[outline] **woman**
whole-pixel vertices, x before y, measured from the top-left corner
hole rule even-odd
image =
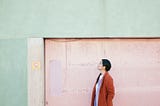
[[[111,68],[111,64],[109,60],[107,59],[102,59],[99,64],[98,66],[98,70],[100,70],[100,73],[95,84],[92,92],[91,105],[92,106],[113,106],[112,100],[115,94],[115,91],[112,77],[110,75],[108,72]]]

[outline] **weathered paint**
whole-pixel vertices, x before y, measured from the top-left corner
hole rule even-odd
[[[114,80],[116,90],[116,94],[114,100],[113,99],[114,106],[159,106],[160,104],[159,97],[160,99],[160,47],[160,39],[45,39],[45,60],[46,66],[45,64],[46,96],[46,106],[90,106],[91,93],[94,83],[98,74],[97,65],[101,58],[108,58],[112,64],[112,68],[110,72]],[[59,72],[56,69],[51,70],[50,66],[50,61],[58,61],[60,65],[62,73],[58,79],[50,78],[56,75],[51,75],[51,71],[56,70],[55,74]],[[61,89],[57,95],[52,92],[53,86],[61,88]],[[57,82],[63,82],[61,84]],[[56,83],[51,83],[56,81]]]
[[[28,41],[28,106],[44,106],[44,42],[43,38],[29,38]]]

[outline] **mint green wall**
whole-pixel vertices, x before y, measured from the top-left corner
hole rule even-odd
[[[160,37],[160,0],[0,0],[0,106],[19,106],[19,104],[22,106],[27,106],[27,45],[27,38],[30,37]]]
[[[160,2],[159,0],[0,0],[0,34],[1,38],[30,37],[92,37],[102,37],[106,36],[123,37],[127,36],[138,37],[142,36],[146,37],[150,37],[159,36],[160,34]]]
[[[0,39],[0,106],[27,106],[27,54],[26,47],[27,49],[26,40],[24,39]]]

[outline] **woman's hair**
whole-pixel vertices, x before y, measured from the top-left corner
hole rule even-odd
[[[109,60],[107,59],[102,59],[102,65],[105,66],[105,70],[108,71],[111,69],[111,64]]]

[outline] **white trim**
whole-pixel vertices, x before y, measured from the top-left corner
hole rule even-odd
[[[28,106],[44,106],[44,39],[42,38],[28,38],[28,42],[27,40],[28,46]],[[40,67],[38,66],[40,68],[35,68],[31,65],[36,62],[39,63]]]

